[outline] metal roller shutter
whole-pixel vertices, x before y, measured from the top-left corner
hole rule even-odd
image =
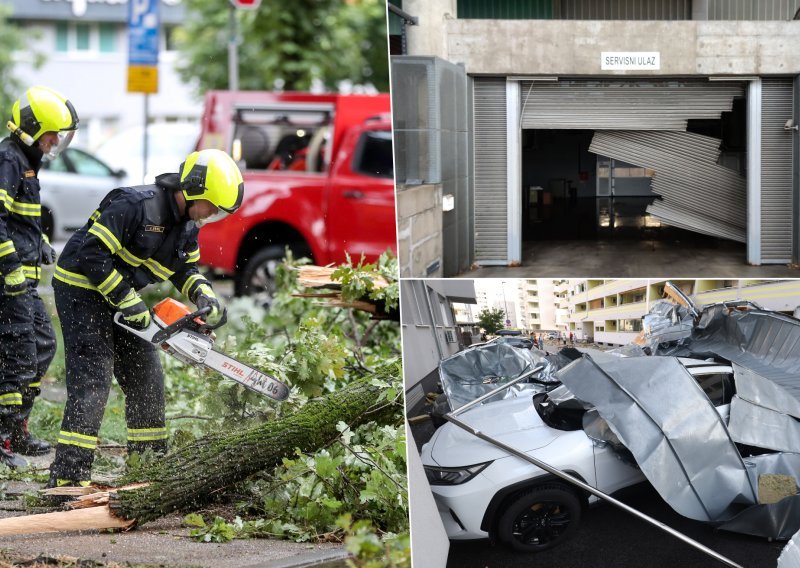
[[[744,96],[744,87],[739,83],[717,82],[642,81],[634,82],[606,81],[560,81],[556,83],[522,82],[520,91],[522,108],[522,129],[529,129],[654,130],[685,131],[688,119],[719,119],[722,112],[732,110],[733,98]]]
[[[603,131],[595,133],[589,151],[655,170],[650,189],[664,199],[649,206],[646,211],[666,224],[746,243],[746,180],[737,172],[717,164],[720,153],[721,140],[688,132]]]
[[[762,144],[761,171],[761,260],[765,263],[788,263],[792,261],[793,210],[792,175],[793,136],[783,128],[786,121],[793,117],[793,85],[791,79],[762,79],[762,113],[761,136]]]
[[[506,82],[504,78],[474,78],[474,197],[475,225],[475,260],[479,262],[484,261],[506,263],[508,258],[507,233],[507,142],[506,119]]]

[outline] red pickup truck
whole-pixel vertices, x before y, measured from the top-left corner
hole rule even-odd
[[[244,200],[238,212],[219,222],[207,225],[200,232],[201,264],[235,277],[235,293],[258,295],[262,304],[269,305],[274,289],[275,270],[289,248],[295,257],[308,256],[318,265],[344,262],[346,252],[356,261],[363,255],[369,261],[373,261],[388,248],[396,252],[396,227],[389,95],[341,95],[325,94],[211,91],[207,94],[198,149],[216,148],[228,151],[241,167],[245,184]]]

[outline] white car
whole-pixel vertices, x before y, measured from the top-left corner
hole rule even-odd
[[[127,177],[125,171],[114,169],[91,154],[78,148],[69,147],[53,162],[44,162],[38,176],[41,188],[42,220],[43,229],[52,242],[69,238],[73,232],[83,226],[107,193],[117,187],[127,185]]]
[[[524,460],[514,456],[450,423],[441,426],[422,448],[422,462],[448,537],[455,540],[497,537],[519,551],[532,552],[551,548],[575,532],[586,505],[598,499]],[[477,406],[460,415],[459,419],[485,434],[522,451],[607,493],[611,493],[645,480],[639,468],[626,464],[607,444],[593,442],[582,429],[583,410],[558,409],[549,401],[546,392],[532,396],[509,398]],[[733,393],[733,371],[730,365],[690,359],[679,359],[685,368],[692,374],[726,422]]]
[[[157,175],[168,172],[177,172],[182,162],[196,147],[200,130],[199,124],[179,123],[159,123],[148,125],[147,132],[148,153],[146,171],[143,167],[144,130],[142,126],[131,127],[119,132],[98,146],[95,153],[102,160],[106,162],[113,168],[126,170],[131,183],[136,185],[153,183]]]

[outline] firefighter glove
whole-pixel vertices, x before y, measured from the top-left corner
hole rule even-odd
[[[49,265],[54,264],[57,258],[56,252],[51,245],[49,240],[47,236],[43,234],[42,237],[42,241],[41,260],[42,264]]]
[[[212,310],[204,316],[203,316],[206,321],[213,324],[218,322],[221,316],[221,305],[210,285],[205,283],[199,285],[195,294],[194,302],[199,310],[209,306]]]
[[[8,296],[15,296],[24,293],[27,289],[27,280],[22,267],[21,266],[5,275],[4,282],[4,294]]]
[[[150,311],[145,303],[134,289],[130,289],[126,296],[117,306],[128,326],[138,330],[146,329],[150,325],[151,319]]]

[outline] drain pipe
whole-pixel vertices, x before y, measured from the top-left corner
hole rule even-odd
[[[460,420],[456,416],[518,383],[544,368],[543,366],[539,366],[508,383],[499,387],[445,415],[444,419],[463,429],[479,438],[500,448],[507,452],[536,466],[543,470],[564,480],[606,501],[673,536],[720,562],[734,568],[744,568],[731,560],[674,529],[574,477],[511,446],[505,444],[477,430]]]

